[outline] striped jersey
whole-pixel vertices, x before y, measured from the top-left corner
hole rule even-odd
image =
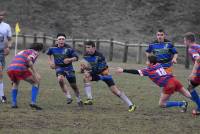
[[[196,44],[198,45],[194,45],[190,47],[189,46],[188,52],[192,59],[193,63],[195,62],[195,58],[200,56],[200,45]],[[196,73],[195,76],[200,77],[200,63],[199,65],[196,69]]]
[[[160,63],[158,63],[154,65],[150,65],[146,68],[139,70],[138,71],[141,77],[142,76],[147,76],[156,84],[161,87],[164,87],[167,83],[170,78],[175,77],[171,74],[166,72]]]
[[[29,61],[32,61],[34,64],[36,60],[39,55],[40,54],[36,51],[32,49],[26,49],[28,50],[23,50],[17,53],[17,55],[13,58],[11,62],[8,66],[7,70],[14,70],[23,71],[28,69],[29,67],[28,65]]]
[[[157,40],[152,43],[150,43],[148,49],[147,47],[146,52],[151,53],[152,53],[157,57],[157,61],[162,64],[163,67],[166,68],[170,67],[172,66],[172,62],[171,61],[173,57],[174,54],[178,53],[176,49],[173,44],[169,41],[165,39],[164,42],[158,42]]]

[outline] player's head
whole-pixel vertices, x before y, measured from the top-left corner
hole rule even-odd
[[[184,37],[184,43],[188,46],[193,43],[195,43],[196,40],[195,35],[194,33],[190,32],[189,32],[185,34]]]
[[[57,39],[58,47],[60,47],[64,46],[66,37],[67,36],[63,33],[58,33],[57,35]]]
[[[95,43],[92,41],[87,41],[85,44],[86,52],[89,54],[94,54],[96,50]]]
[[[6,14],[6,11],[0,10],[0,22],[2,22]]]
[[[157,59],[156,56],[152,55],[150,55],[149,54],[148,59],[151,65],[152,63],[153,65],[157,63]]]
[[[29,49],[32,49],[39,52],[40,51],[42,51],[43,47],[44,47],[42,43],[34,43],[30,45]]]
[[[158,42],[164,42],[165,37],[165,33],[163,29],[159,29],[156,34],[156,35]]]

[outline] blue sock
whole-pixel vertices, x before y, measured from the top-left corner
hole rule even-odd
[[[17,96],[18,90],[16,89],[12,89],[11,93],[12,101],[12,106],[16,106],[17,104]]]
[[[180,107],[184,105],[184,102],[180,101],[167,101],[166,103],[166,107]]]
[[[200,109],[200,101],[199,96],[195,89],[193,89],[191,93],[190,91],[190,93],[192,97],[192,99],[191,97],[192,101],[193,101],[197,104],[199,111]]]
[[[110,75],[99,75],[100,80],[111,80],[112,78],[112,76]]]
[[[36,103],[36,99],[39,91],[38,87],[34,86],[32,86],[32,90],[31,95],[32,95],[31,99],[31,103],[34,104]]]

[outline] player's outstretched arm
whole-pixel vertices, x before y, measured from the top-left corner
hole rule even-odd
[[[118,74],[123,73],[128,73],[140,75],[139,71],[134,69],[124,69],[120,67],[119,66],[116,70],[117,75]]]

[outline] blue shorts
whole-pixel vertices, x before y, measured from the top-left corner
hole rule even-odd
[[[67,79],[70,84],[72,83],[76,83],[75,71],[73,70],[68,70],[68,68],[62,67],[57,67],[56,70],[56,76],[62,75]]]
[[[92,76],[92,81],[99,81],[100,79],[99,75],[96,74],[92,72],[90,72],[91,78]],[[112,79],[110,80],[101,80],[103,81],[108,85],[106,86],[110,87],[114,85],[115,85],[114,80]]]

